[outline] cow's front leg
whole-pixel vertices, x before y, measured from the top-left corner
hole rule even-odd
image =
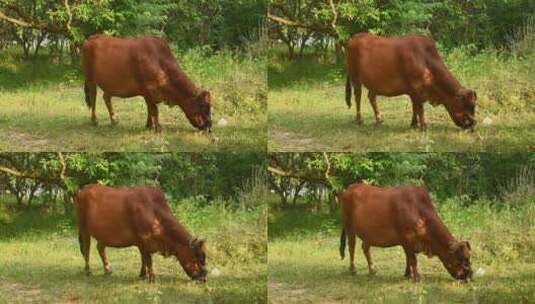
[[[155,275],[153,270],[152,257],[150,253],[146,253],[145,256],[146,266],[148,271],[149,281],[150,283],[154,283],[155,281]]]
[[[423,106],[424,102],[422,99],[417,97],[413,95],[412,97],[411,95],[411,100],[413,108],[413,115],[411,123],[412,128],[413,127],[417,127],[419,122],[419,124],[421,131],[425,131],[426,129],[426,124],[424,116],[424,110]]]
[[[147,125],[148,127],[151,123],[154,127],[156,133],[161,132],[161,127],[159,123],[158,116],[158,108],[156,104],[149,99],[146,98],[146,102],[148,107],[148,113],[149,117],[147,118]],[[151,122],[149,124],[149,119],[150,117]]]
[[[378,106],[376,100],[376,94],[371,91],[369,91],[368,96],[370,103],[373,109],[376,121],[376,124],[380,124],[383,122],[383,118],[381,113],[378,108]]]
[[[153,127],[153,124],[151,114],[150,106],[148,102],[146,100],[147,109],[147,113],[146,128],[149,129]]]
[[[414,281],[415,282],[421,281],[420,280],[420,276],[417,269],[417,261],[416,254],[411,250],[407,248],[404,248],[405,254],[406,254],[407,266],[410,270],[410,276],[411,274]],[[407,274],[407,268],[405,274],[406,276]]]
[[[141,266],[140,273],[139,277],[144,279],[145,278],[146,278],[147,273],[146,260],[146,256],[144,251],[140,248],[139,248],[141,259]]]
[[[105,250],[105,246],[104,244],[99,242],[98,244],[97,242],[97,248],[102,261],[105,273],[107,275],[111,274],[112,272]]]
[[[417,108],[415,102],[412,102],[412,109],[413,109],[411,125],[412,128],[416,128],[418,127],[417,112]]]

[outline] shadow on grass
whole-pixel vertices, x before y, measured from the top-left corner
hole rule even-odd
[[[302,111],[297,110],[289,112],[270,113],[270,122],[279,121],[276,125],[271,124],[270,129],[275,131],[270,136],[270,145],[275,145],[275,149],[280,146],[281,150],[286,151],[294,149],[302,149],[301,145],[306,145],[309,151],[316,151],[320,147],[327,147],[320,150],[333,151],[386,151],[406,151],[428,150],[437,151],[521,151],[532,150],[535,146],[529,135],[529,131],[533,124],[527,120],[523,125],[516,125],[515,121],[501,125],[493,130],[483,126],[477,126],[474,133],[462,130],[449,121],[438,121],[438,113],[433,113],[433,120],[437,120],[429,123],[426,133],[410,127],[410,117],[396,118],[392,112],[388,114],[391,118],[377,126],[371,117],[367,117],[363,125],[355,124],[354,113],[345,114],[333,111],[333,113]]]
[[[271,212],[269,216],[268,228],[269,232],[268,236],[270,240],[281,239],[294,236],[301,238],[305,236],[320,233],[326,233],[331,234],[335,231],[339,230],[341,226],[338,214],[318,213],[313,213],[304,208],[299,208],[290,210],[278,212]]]
[[[19,58],[14,58],[8,55],[0,56],[0,89],[9,90],[15,90],[27,88],[32,85],[52,85],[74,80],[78,81],[82,83],[82,73],[80,64],[75,65],[64,63],[52,63],[50,58],[42,57],[24,60]]]
[[[216,279],[210,279],[205,283],[193,281],[187,277],[177,264],[177,273],[167,274],[156,274],[156,281],[153,285],[145,279],[139,278],[136,271],[130,271],[105,275],[101,267],[92,269],[93,275],[87,276],[83,270],[83,260],[80,255],[80,267],[74,267],[58,263],[50,264],[50,267],[33,267],[27,263],[14,263],[1,275],[10,282],[18,281],[22,278],[31,278],[20,282],[44,290],[48,294],[60,297],[79,298],[87,300],[97,297],[102,301],[111,295],[124,299],[136,300],[140,296],[151,296],[156,289],[158,297],[166,302],[184,302],[205,303],[211,299],[219,303],[233,303],[242,302],[246,303],[255,297],[257,301],[264,302],[268,292],[250,294],[251,290],[235,288],[248,282],[258,282],[264,274],[252,273],[238,277],[224,275]],[[139,265],[135,264],[132,268],[137,270]],[[128,288],[134,288],[136,292],[132,293],[133,290]],[[197,288],[202,290],[194,292]]]
[[[36,237],[53,233],[63,233],[66,231],[75,231],[76,227],[75,220],[73,215],[69,215],[54,213],[48,213],[35,209],[23,210],[25,211],[9,212],[9,219],[7,223],[0,223],[2,225],[2,229],[0,229],[0,240],[7,240],[22,237]]]
[[[273,63],[268,66],[268,88],[273,89],[279,89],[292,87],[296,85],[305,83],[311,85],[318,84],[322,84],[330,82],[339,83],[346,83],[341,80],[345,78],[345,68],[343,64],[321,63],[317,62],[314,58],[305,57],[294,61],[285,60],[277,63]]]
[[[435,273],[422,273],[421,281],[417,283],[403,277],[403,269],[380,271],[372,276],[367,274],[367,270],[360,268],[356,275],[351,275],[345,266],[340,268],[329,265],[299,265],[295,269],[296,265],[276,264],[270,264],[271,271],[285,270],[285,279],[275,279],[276,283],[287,285],[286,290],[305,289],[307,295],[316,301],[320,298],[327,299],[339,299],[344,298],[366,300],[370,301],[378,296],[383,297],[389,301],[394,300],[404,302],[416,296],[432,302],[439,300],[441,302],[463,302],[476,299],[483,303],[502,303],[507,300],[514,299],[514,302],[529,303],[535,299],[535,275],[528,271],[519,271],[505,275],[480,277],[469,283],[461,283],[448,276],[445,270]],[[295,275],[288,274],[287,269],[294,269]],[[284,294],[280,294],[276,297],[284,297]]]

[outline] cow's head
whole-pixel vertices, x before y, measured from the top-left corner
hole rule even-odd
[[[193,126],[201,130],[210,130],[212,125],[211,114],[211,96],[209,92],[204,90],[182,107],[188,119]]]
[[[191,279],[200,281],[205,282],[207,273],[206,266],[205,244],[204,240],[198,239],[196,238],[191,240],[190,244],[186,246],[179,244],[176,250],[176,256],[184,270]]]
[[[444,104],[450,115],[450,116],[456,125],[464,129],[472,128],[475,124],[475,109],[477,96],[474,90],[462,88],[454,96],[450,97],[446,103]]]
[[[453,278],[466,282],[468,279],[472,279],[473,272],[472,271],[470,261],[470,252],[471,248],[468,241],[452,241],[449,246],[447,255],[448,257],[443,263]]]

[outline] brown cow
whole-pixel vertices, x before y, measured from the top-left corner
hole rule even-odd
[[[416,128],[419,124],[422,131],[426,128],[423,105],[425,101],[430,101],[432,105],[444,105],[456,125],[464,129],[471,128],[475,125],[475,104],[477,97],[474,91],[461,86],[444,64],[432,40],[426,37],[418,35],[383,37],[365,33],[361,33],[353,36],[346,45],[347,68],[348,72],[346,87],[346,102],[349,108],[351,107],[351,88],[353,84],[356,103],[356,119],[358,123],[362,122],[360,109],[361,91],[361,85],[365,86],[369,92],[368,96],[378,124],[382,122],[382,117],[376,102],[376,95],[389,96],[408,95],[411,99],[413,111],[411,126]]]
[[[418,281],[420,277],[417,270],[416,254],[422,252],[429,257],[438,256],[442,263],[450,274],[456,279],[465,281],[472,276],[470,261],[470,246],[468,242],[456,240],[443,223],[437,214],[426,191],[420,187],[379,188],[362,183],[354,183],[344,192],[338,196],[342,209],[342,217],[343,227],[340,244],[340,253],[343,260],[344,256],[346,235],[349,241],[350,269],[353,273],[355,268],[354,262],[355,236],[359,237],[362,241],[362,248],[367,261],[370,274],[375,274],[374,266],[370,253],[370,246],[383,247],[402,246],[406,256],[406,265],[405,276]]]
[[[178,67],[167,43],[158,37],[148,36],[136,38],[119,38],[98,34],[89,37],[84,43],[82,49],[82,59],[85,81],[85,100],[92,113],[92,120],[96,125],[96,86],[100,87],[104,91],[103,98],[108,109],[112,125],[116,125],[117,121],[111,103],[111,97],[123,97],[144,96],[148,111],[146,127],[150,129],[153,125],[158,133],[161,129],[158,119],[157,103],[164,101],[170,106],[179,105],[192,125],[202,130],[211,128],[211,97],[208,91],[198,89],[182,70]]]
[[[152,266],[152,254],[157,252],[167,257],[171,255],[176,257],[188,276],[195,280],[205,281],[206,275],[204,241],[191,236],[184,226],[177,221],[165,200],[164,195],[158,188],[148,187],[120,188],[113,188],[95,184],[84,186],[78,193],[75,200],[80,249],[85,259],[85,270],[87,274],[91,274],[89,264],[90,246],[91,236],[97,240],[97,248],[103,263],[105,273],[110,275],[111,269],[105,251],[105,247],[116,247],[121,248],[133,246],[137,246],[141,255],[141,265],[140,277],[145,278],[148,272],[149,282],[153,282],[155,278]]]

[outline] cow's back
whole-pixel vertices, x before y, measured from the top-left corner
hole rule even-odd
[[[402,239],[408,231],[410,234],[418,224],[422,217],[425,210],[429,208],[430,203],[425,201],[425,190],[418,187],[381,188],[363,184],[352,185],[343,195],[342,200],[342,207],[344,226],[360,237],[364,241],[373,246],[386,247],[400,245]]]
[[[154,191],[149,188],[114,188],[98,185],[87,185],[77,194],[76,203],[77,220],[80,231],[86,232],[105,245],[115,247],[125,247],[138,244],[140,238],[139,231],[143,228],[150,225],[155,217],[154,199],[152,199]]]
[[[408,94],[416,87],[422,88],[426,85],[425,81],[431,81],[430,74],[426,69],[428,62],[438,56],[433,42],[427,37],[416,35],[383,37],[370,34],[357,34],[351,38],[347,45],[347,60],[348,72],[352,78],[356,78],[371,91],[378,95],[393,96]]]
[[[84,43],[82,49],[82,56],[85,80],[96,84],[110,96],[125,97],[130,97],[144,94],[145,90],[151,86],[155,88],[161,83],[165,82],[166,74],[162,71],[160,63],[164,60],[175,63],[167,45],[163,40],[152,36],[136,38],[119,38],[103,35],[95,35],[88,38]]]

